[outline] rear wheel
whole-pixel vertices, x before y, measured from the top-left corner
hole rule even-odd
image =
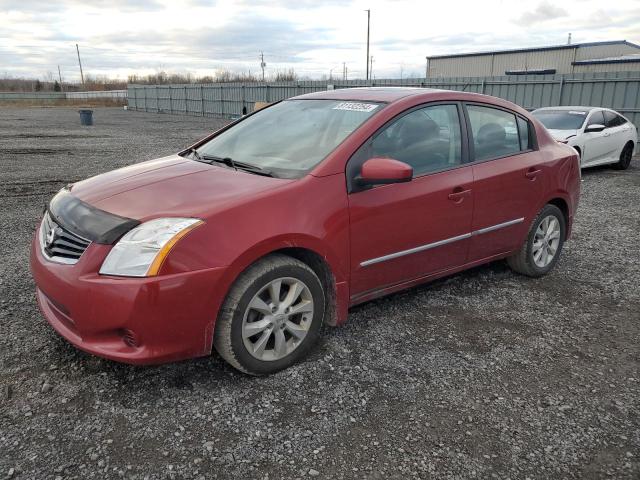
[[[632,158],[633,152],[633,144],[627,143],[620,154],[620,158],[618,162],[612,165],[612,168],[619,170],[626,170],[629,166]]]
[[[549,272],[557,262],[563,246],[566,234],[566,223],[562,211],[554,205],[547,204],[540,212],[532,224],[524,244],[518,253],[507,259],[509,266],[518,273],[532,277],[540,277]]]
[[[214,345],[219,354],[234,367],[248,374],[263,375],[276,372],[292,365],[304,357],[317,340],[324,316],[325,296],[321,282],[311,268],[299,260],[283,255],[273,255],[259,261],[243,272],[232,288],[218,317],[214,337]]]

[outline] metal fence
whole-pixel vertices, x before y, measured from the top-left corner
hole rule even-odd
[[[48,101],[70,99],[93,99],[97,98],[118,99],[127,99],[127,90],[109,90],[105,91],[93,91],[71,92],[0,92],[0,100],[10,100],[14,101],[27,100],[43,100]]]
[[[614,109],[625,115],[640,128],[640,74],[636,72],[610,72],[606,73],[588,73],[557,75],[524,75],[489,77],[470,77],[376,80],[368,83],[362,80],[338,81],[306,81],[275,83],[238,83],[159,85],[129,85],[127,97],[129,110],[202,116],[233,117],[252,112],[256,102],[272,102],[302,94],[334,88],[349,88],[365,86],[406,86],[469,91],[504,98],[530,110],[545,106],[574,105],[600,106]]]
[[[92,91],[70,92],[65,92],[66,99],[91,99],[98,98],[123,99],[127,99],[127,90],[110,90],[106,91]]]

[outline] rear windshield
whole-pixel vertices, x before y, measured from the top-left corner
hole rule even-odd
[[[367,102],[329,100],[287,100],[258,112],[242,121],[198,148],[200,154],[222,158],[226,157],[267,170],[276,176],[287,178],[296,178],[302,176],[318,164],[348,136],[366,120],[382,108],[383,104]]]
[[[533,114],[547,129],[560,130],[576,130],[581,128],[589,112],[577,110],[565,111],[544,110],[542,111],[534,111]]]

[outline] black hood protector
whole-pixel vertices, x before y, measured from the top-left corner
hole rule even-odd
[[[113,244],[123,235],[138,225],[140,221],[116,215],[99,209],[80,200],[71,194],[70,187],[65,187],[53,197],[47,208],[49,213],[55,222],[77,235],[98,244]]]

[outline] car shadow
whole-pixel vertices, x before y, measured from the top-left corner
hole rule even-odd
[[[79,350],[57,336],[54,347],[56,363],[78,365],[75,374],[94,377],[97,382],[107,381],[119,391],[119,395],[126,403],[128,396],[143,393],[146,400],[159,398],[169,390],[173,392],[198,389],[213,391],[220,388],[241,388],[253,384],[261,378],[244,374],[233,369],[214,351],[208,356],[160,365],[140,366],[119,363],[97,357]],[[340,328],[343,335],[348,335],[350,327],[363,329],[363,325],[354,326],[358,319],[353,317],[370,317],[362,314],[370,310],[393,310],[393,306],[400,303],[412,303],[427,293],[438,293],[450,288],[454,288],[464,294],[465,285],[472,283],[512,276],[513,274],[504,261],[497,261],[483,265],[354,306],[349,311],[349,318],[345,326]],[[310,355],[309,361],[321,353],[315,352]],[[320,343],[320,347],[328,339],[324,338]],[[287,375],[284,371],[273,375]],[[330,334],[329,337],[335,339],[336,335]],[[369,328],[376,328],[372,323]]]

